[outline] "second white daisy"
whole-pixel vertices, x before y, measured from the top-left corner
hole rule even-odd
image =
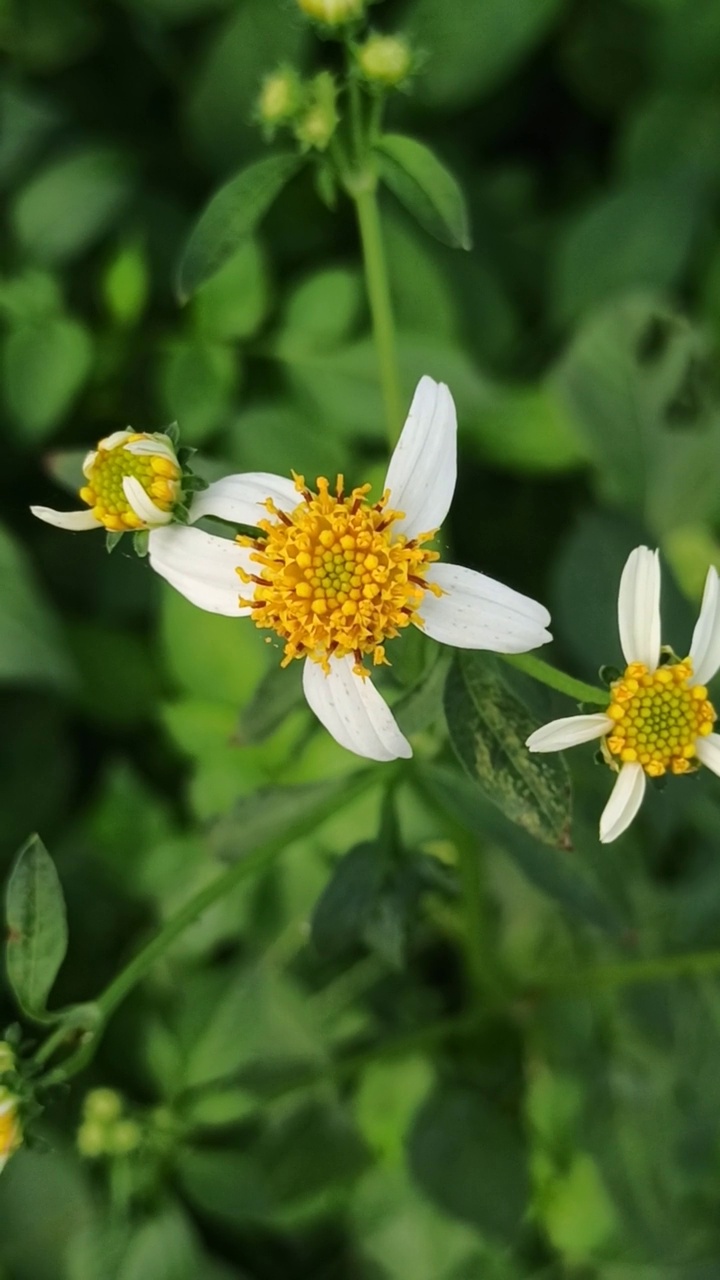
[[[606,844],[626,831],[641,806],[648,778],[657,778],[669,773],[680,775],[694,771],[702,764],[720,776],[720,736],[712,731],[717,716],[705,686],[720,667],[720,584],[714,567],[708,571],[702,605],[687,658],[679,661],[670,650],[661,650],[660,593],[661,579],[658,553],[641,546],[630,553],[621,578],[618,602],[618,620],[621,646],[627,665],[623,675],[611,685],[608,711],[557,719],[534,732],[526,741],[530,752],[558,751],[600,738],[605,759],[618,776],[600,821],[600,840]]]

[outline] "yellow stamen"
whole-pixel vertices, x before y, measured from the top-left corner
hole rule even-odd
[[[164,512],[170,512],[179,499],[181,470],[178,464],[165,456],[132,453],[126,448],[127,444],[141,440],[152,440],[153,436],[135,433],[111,449],[99,448],[87,473],[88,483],[80,489],[79,496],[91,508],[96,519],[110,532],[124,532],[146,528],[146,524],[132,509],[123,491],[123,480],[127,477],[135,477],[157,508]]]
[[[252,548],[251,560],[258,566],[254,575],[239,567],[237,571],[242,583],[256,582],[252,598],[241,597],[241,604],[253,607],[253,619],[258,627],[275,631],[285,642],[283,664],[307,656],[329,670],[329,657],[354,656],[356,674],[369,675],[361,660],[369,654],[375,666],[387,663],[384,644],[411,623],[421,623],[419,611],[425,591],[435,587],[424,580],[427,569],[439,556],[422,545],[434,536],[434,531],[409,540],[393,528],[403,513],[387,508],[388,493],[374,506],[368,502],[369,485],[363,485],[345,496],[343,477],[338,477],[333,493],[326,477],[318,477],[316,494],[306,488],[304,477],[292,474],[301,500],[291,516],[280,517],[271,503],[265,504],[272,518],[258,521],[263,537],[238,537],[240,545]]]
[[[675,774],[683,774],[698,768],[696,741],[712,732],[716,717],[714,708],[707,698],[707,688],[689,685],[693,670],[691,658],[668,664],[652,672],[641,664],[631,664],[620,679],[611,686],[611,700],[607,714],[616,724],[604,741],[609,754],[624,763],[639,762],[649,777],[660,777],[669,771]]]

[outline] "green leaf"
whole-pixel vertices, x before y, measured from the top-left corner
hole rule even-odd
[[[464,196],[455,178],[426,146],[414,139],[394,134],[386,134],[378,144],[381,177],[397,198],[425,229],[442,242],[452,247],[469,250],[472,246],[467,209]]]
[[[478,1091],[463,1086],[449,1086],[434,1093],[422,1107],[415,1121],[409,1142],[409,1156],[412,1170],[424,1192],[453,1217],[470,1223],[483,1233],[513,1243],[517,1240],[528,1202],[529,1190],[526,1150],[519,1124],[496,1103],[492,1103]]]
[[[286,308],[282,333],[312,349],[334,349],[349,338],[356,327],[364,307],[363,289],[360,273],[346,268],[330,268],[316,273],[302,281],[291,293]]]
[[[9,981],[21,1007],[28,1016],[43,1019],[46,1001],[66,952],[67,944],[67,924],[63,891],[53,862],[39,837],[34,834],[19,853],[8,882],[6,897],[6,915],[7,929],[6,962]]]
[[[503,81],[543,38],[563,7],[563,0],[477,0],[470,14],[465,6],[445,0],[415,0],[407,12],[407,32],[416,48],[429,50],[428,64],[417,79],[416,95],[425,103],[435,108],[460,109],[481,94],[486,94]]]
[[[452,744],[466,771],[495,805],[532,835],[550,845],[563,846],[568,843],[570,822],[570,784],[568,770],[562,755],[534,755],[528,752],[524,742],[537,726],[535,720],[500,676],[494,661],[484,654],[469,651],[456,655],[445,687],[445,710]]]
[[[249,702],[240,715],[235,739],[238,745],[248,745],[263,742],[279,727],[291,712],[304,705],[305,700],[302,685],[302,664],[297,662],[284,669],[276,664],[269,668],[260,681]]]
[[[236,355],[229,346],[194,337],[173,343],[159,371],[160,389],[166,414],[178,419],[182,425],[183,439],[199,443],[225,422],[228,416],[240,369]]]
[[[322,956],[340,956],[357,947],[362,938],[364,929],[375,911],[387,870],[386,860],[380,846],[375,842],[365,842],[350,850],[338,863],[314,909],[311,925],[313,943]]]
[[[67,657],[63,641],[54,618],[38,591],[31,566],[24,552],[4,529],[0,526],[0,660],[0,681],[28,682],[56,686],[65,690],[74,683],[74,675]]]
[[[571,860],[566,852],[553,849],[535,839],[503,816],[497,808],[487,800],[480,788],[453,769],[434,765],[422,765],[420,769],[421,784],[442,808],[464,827],[480,838],[497,842],[534,886],[557,902],[571,914],[618,938],[626,936],[628,924],[592,882],[585,863],[576,858]]]
[[[179,265],[176,285],[179,301],[184,302],[206,281],[222,268],[241,246],[243,240],[253,232],[284,186],[299,168],[302,160],[293,153],[283,153],[262,158],[241,171],[215,194],[206,208],[190,237]]]
[[[201,334],[212,341],[240,341],[251,336],[261,325],[270,304],[270,284],[266,258],[255,239],[247,239],[218,272],[197,290],[193,307],[194,319]]]
[[[21,192],[12,210],[12,220],[15,231],[24,249],[42,262],[64,262],[84,251],[103,235],[122,210],[131,194],[127,167],[122,157],[107,148],[85,151],[52,162],[33,177]]]
[[[27,437],[34,442],[44,439],[66,415],[87,379],[93,359],[93,346],[91,336],[85,327],[69,317],[59,317],[36,323],[23,323],[12,329],[6,337],[2,351],[2,363],[5,400],[11,417]]]
[[[210,835],[210,843],[216,855],[224,859],[236,860],[258,847],[284,836],[287,844],[317,825],[342,805],[349,804],[354,795],[365,790],[368,780],[375,777],[373,770],[365,770],[348,777],[340,777],[317,783],[287,787],[264,788],[240,800],[231,812],[216,823]]]
[[[197,1241],[186,1216],[176,1209],[165,1211],[162,1215],[143,1224],[133,1237],[117,1274],[117,1280],[146,1280],[151,1277],[155,1280],[196,1280],[200,1259]]]
[[[687,177],[673,177],[636,183],[604,196],[571,222],[558,247],[555,274],[556,313],[563,320],[574,319],[616,295],[645,287],[667,288],[675,282],[686,262],[703,210],[700,192]]]

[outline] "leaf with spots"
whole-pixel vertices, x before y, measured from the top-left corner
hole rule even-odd
[[[457,655],[446,682],[444,700],[446,717],[454,750],[468,774],[506,815],[538,839],[553,846],[567,845],[571,813],[570,779],[565,762],[561,755],[546,756],[530,755],[524,743],[537,725],[529,711],[502,678],[493,659],[482,653],[468,652]]]

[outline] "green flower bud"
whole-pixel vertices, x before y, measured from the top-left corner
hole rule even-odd
[[[297,0],[299,8],[309,17],[328,26],[338,27],[356,20],[362,17],[365,10],[366,0]]]
[[[128,1119],[120,1121],[111,1128],[107,1136],[107,1149],[109,1154],[117,1156],[126,1156],[138,1149],[142,1141],[142,1130],[139,1124],[133,1120]]]
[[[333,77],[329,72],[321,72],[310,84],[306,109],[297,122],[295,129],[295,135],[304,149],[326,150],[339,123],[339,117],[336,104],[337,91]]]
[[[109,1088],[98,1088],[91,1091],[86,1095],[83,1105],[83,1113],[85,1120],[106,1125],[118,1120],[122,1113],[123,1106],[120,1094]]]
[[[371,36],[357,51],[357,60],[360,71],[368,82],[389,87],[395,87],[402,83],[411,72],[413,63],[413,53],[408,43],[402,36],[387,36],[376,34]]]
[[[107,1131],[105,1126],[100,1122],[87,1120],[79,1127],[76,1137],[77,1150],[84,1159],[97,1159],[107,1153]]]
[[[291,68],[280,68],[264,78],[257,106],[257,113],[261,123],[269,128],[274,128],[290,121],[296,116],[302,105],[302,89],[298,74]]]

